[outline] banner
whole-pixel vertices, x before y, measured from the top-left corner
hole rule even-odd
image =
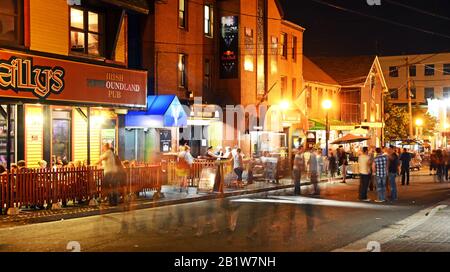
[[[238,16],[227,16],[221,18],[221,26],[220,49],[220,75],[221,79],[233,79],[238,78],[238,53],[239,55],[238,48],[239,37],[238,33],[239,31],[238,24]]]
[[[120,106],[125,107],[146,107],[147,87],[147,72],[109,67],[66,60],[38,56],[0,50],[0,97],[33,99],[38,100],[70,102]]]

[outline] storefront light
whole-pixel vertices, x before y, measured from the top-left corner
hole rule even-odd
[[[43,117],[42,115],[34,114],[29,114],[31,115],[27,115],[26,120],[27,124],[32,125],[39,125],[43,124]]]

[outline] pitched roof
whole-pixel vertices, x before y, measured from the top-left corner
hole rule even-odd
[[[365,83],[367,78],[374,63],[376,56],[369,55],[367,56],[360,56],[338,57],[315,57],[311,60],[341,85],[344,86],[360,85]]]
[[[335,85],[339,85],[339,83],[335,80],[318,66],[312,61],[308,57],[304,56],[303,59],[303,76],[304,80],[312,82],[318,82],[322,83]]]

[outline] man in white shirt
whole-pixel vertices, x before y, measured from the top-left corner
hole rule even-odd
[[[360,178],[359,197],[360,201],[370,201],[367,196],[367,193],[370,181],[370,162],[371,160],[369,155],[368,154],[368,149],[367,147],[363,147],[361,155],[358,158],[358,162]]]

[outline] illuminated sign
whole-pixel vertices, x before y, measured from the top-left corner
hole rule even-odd
[[[10,89],[16,92],[23,91],[28,91],[33,93],[37,98],[45,98],[52,93],[58,94],[64,90],[64,69],[60,67],[38,66],[33,66],[32,60],[24,59],[16,57],[12,57],[6,61],[0,59],[0,88],[4,90],[8,90]]]
[[[220,77],[223,79],[230,79],[239,77],[238,76],[238,16],[227,16],[221,18],[221,25],[220,54]]]
[[[142,108],[146,107],[147,91],[147,72],[98,65],[26,54],[7,50],[0,50],[0,97],[9,98],[37,100],[72,102],[76,104],[83,103]]]

